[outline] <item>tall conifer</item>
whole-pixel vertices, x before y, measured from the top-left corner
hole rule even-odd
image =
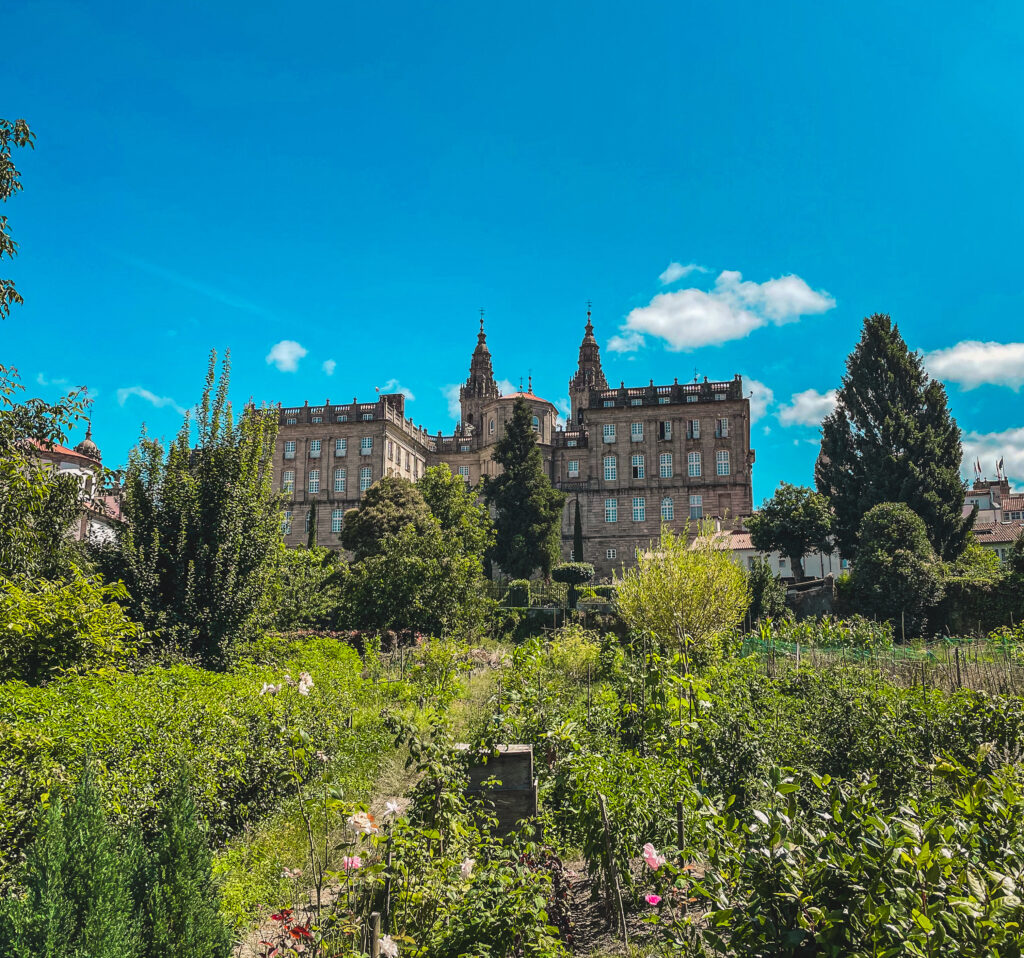
[[[928,538],[939,557],[954,560],[964,550],[974,518],[962,516],[965,488],[959,472],[962,453],[959,428],[948,410],[944,385],[928,378],[920,356],[910,351],[888,314],[875,314],[865,319],[861,340],[848,358],[836,409],[823,421],[821,450],[815,472],[817,489],[830,500],[835,516],[835,539],[844,557],[855,555],[861,519],[874,506],[883,502],[904,502],[924,521]]]
[[[574,518],[573,541],[573,561],[578,562],[584,562],[585,560],[583,553],[583,538],[580,503],[577,495],[575,502]]]

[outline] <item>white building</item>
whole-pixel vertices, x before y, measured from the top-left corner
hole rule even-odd
[[[976,505],[979,510],[974,525],[975,537],[981,546],[995,552],[1002,562],[1007,558],[1024,531],[1024,492],[1010,490],[1008,481],[1004,476],[994,480],[978,479],[966,494],[963,514],[968,516]]]
[[[753,547],[750,532],[743,528],[729,530],[721,528],[721,524],[716,522],[716,532],[712,540],[716,548],[729,550],[735,560],[745,569],[750,569],[756,556],[767,560],[773,572],[785,579],[794,579],[794,572],[789,559],[777,552],[765,553],[760,552]],[[848,561],[840,558],[838,551],[824,554],[817,551],[812,551],[803,557],[803,569],[805,579],[819,579],[831,575],[838,577],[841,572],[846,571],[849,567]]]

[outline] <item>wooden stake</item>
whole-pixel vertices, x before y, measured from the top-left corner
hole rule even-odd
[[[393,855],[393,838],[390,834],[386,843],[385,866],[385,878],[382,897],[382,911],[383,925],[385,932],[390,932],[391,926],[391,900]]]
[[[628,933],[623,902],[612,850],[612,841],[605,796],[598,792],[599,805],[603,823],[607,868],[607,881],[609,892],[609,898],[613,900],[616,908],[619,925],[621,929],[623,944],[628,947]]]
[[[679,799],[676,804],[677,847],[682,850],[684,846],[684,831],[683,818],[684,802]]]
[[[370,958],[380,958],[380,938],[381,916],[379,912],[372,912],[369,917],[369,946],[369,950]]]

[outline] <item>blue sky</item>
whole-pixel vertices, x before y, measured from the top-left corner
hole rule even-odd
[[[411,414],[431,430],[452,428],[444,388],[465,378],[482,305],[497,377],[516,383],[532,371],[535,390],[556,402],[566,397],[589,298],[608,378],[636,383],[740,374],[756,382],[755,502],[782,480],[811,482],[820,421],[866,313],[886,310],[947,383],[954,413],[989,475],[1001,453],[1013,478],[1024,483],[1024,273],[1021,269],[1024,11],[1019,3],[638,3],[195,3],[15,2],[5,10],[4,117],[26,117],[38,137],[36,151],[17,154],[25,189],[5,206],[21,255],[0,270],[15,280],[26,300],[0,328],[0,362],[16,365],[31,392],[52,398],[64,384],[87,384],[95,394],[94,435],[109,466],[123,462],[144,421],[151,433],[171,435],[200,391],[208,350],[232,349],[234,398],[285,402],[366,399],[393,380],[412,393]]]

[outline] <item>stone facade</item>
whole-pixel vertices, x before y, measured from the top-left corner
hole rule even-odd
[[[427,467],[444,462],[473,485],[498,471],[491,454],[518,397],[529,403],[546,470],[555,486],[568,493],[562,528],[562,558],[570,559],[576,499],[580,502],[585,554],[577,559],[593,563],[600,578],[608,578],[659,535],[663,523],[676,531],[693,530],[691,519],[716,517],[728,522],[752,512],[750,409],[739,375],[726,381],[608,388],[589,312],[576,370],[569,383],[571,418],[560,429],[555,405],[528,390],[501,396],[496,383],[482,321],[467,380],[459,392],[463,418],[452,435],[432,435],[406,418],[403,395],[381,395],[376,402],[282,408],[275,460],[274,485],[290,496],[286,542],[292,546],[306,543],[311,512],[315,504],[319,544],[338,549],[343,512],[355,506],[363,490],[383,476],[396,475],[415,481]]]

